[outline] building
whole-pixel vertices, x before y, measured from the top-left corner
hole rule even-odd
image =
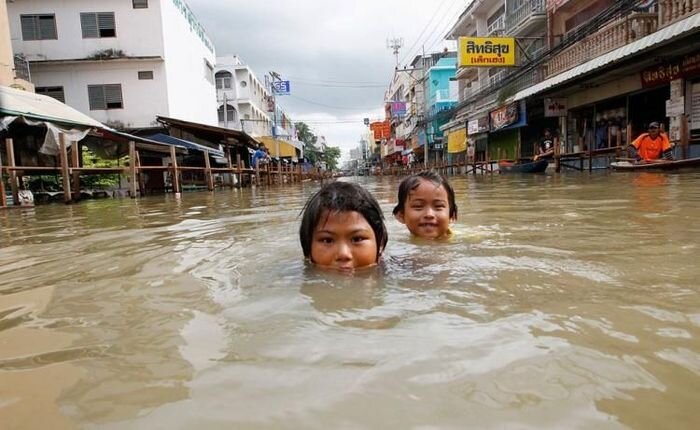
[[[266,84],[258,78],[250,67],[242,62],[239,57],[230,55],[217,58],[216,72],[215,74],[217,94],[218,116],[218,124],[222,127],[242,130],[254,136],[272,136],[274,105],[273,97]]]
[[[14,52],[25,57],[29,62],[32,80],[38,93],[52,96],[103,123],[121,129],[140,129],[158,126],[156,115],[166,116],[216,126],[216,93],[214,79],[215,49],[204,29],[184,0],[134,0],[128,1],[106,0],[98,2],[86,0],[67,0],[60,2],[45,0],[23,1],[8,2],[9,25]]]
[[[34,92],[34,87],[31,80],[28,63],[23,57],[14,55],[10,38],[9,23],[7,12],[7,3],[3,1],[0,4],[0,86],[9,86],[20,89]]]
[[[442,128],[449,134],[458,132],[466,121],[468,141],[475,145],[477,159],[511,159],[533,156],[545,127],[553,130],[561,143],[557,148],[556,160],[580,160],[575,165],[562,162],[562,166],[580,169],[586,168],[603,167],[654,120],[663,122],[671,140],[679,144],[678,157],[700,154],[700,119],[700,82],[700,52],[696,43],[700,30],[700,3],[696,1],[618,1],[552,0],[547,2],[508,0],[472,2],[461,15],[449,33],[450,38],[504,36],[516,38],[515,67],[460,67],[457,77],[460,87],[460,99],[450,122]]]
[[[447,148],[444,139],[442,128],[450,119],[450,112],[456,106],[458,98],[458,85],[453,79],[456,73],[457,67],[456,53],[452,52],[439,59],[435,64],[428,69],[426,76],[426,118],[425,129],[429,148],[433,151],[436,162],[442,162],[444,158],[444,153]]]

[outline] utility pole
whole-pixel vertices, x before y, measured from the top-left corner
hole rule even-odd
[[[425,48],[422,44],[421,70],[422,68],[421,89],[423,99],[422,101],[423,105],[422,107],[424,118],[426,118],[427,114],[426,110],[427,100],[427,96],[424,84],[427,80],[425,68]],[[428,166],[429,148],[429,144],[427,136],[427,124],[424,120],[424,132],[425,136],[424,151],[424,167],[426,170]]]
[[[403,47],[403,43],[404,43],[402,38],[394,38],[390,39],[387,39],[387,48],[392,49],[395,57],[396,67],[400,66],[399,65],[399,52],[402,47]]]

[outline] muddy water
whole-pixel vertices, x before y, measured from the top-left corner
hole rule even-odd
[[[291,185],[284,188],[186,194],[181,202],[168,197],[97,201],[0,212],[0,429],[93,428],[107,429],[272,428],[698,428],[700,424],[700,175],[596,175],[454,178],[460,213],[452,242],[432,245],[415,243],[395,220],[389,219],[390,243],[381,268],[350,278],[315,272],[303,264],[297,234],[299,209],[317,184]],[[396,180],[389,178],[357,178],[377,196],[388,215],[395,200]]]

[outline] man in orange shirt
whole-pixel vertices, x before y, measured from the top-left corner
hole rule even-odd
[[[643,133],[630,144],[637,152],[637,159],[647,161],[658,160],[662,158],[669,159],[673,159],[671,152],[672,147],[667,136],[659,130],[659,122],[651,122],[649,125],[648,133]]]

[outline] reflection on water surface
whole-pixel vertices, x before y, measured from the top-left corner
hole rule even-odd
[[[165,196],[137,200],[106,200],[0,212],[0,422],[3,428],[267,428],[696,428],[700,423],[696,410],[700,400],[700,310],[698,254],[700,239],[700,175],[595,175],[453,178],[461,214],[453,241],[430,245],[413,241],[397,221],[388,219],[390,239],[383,265],[353,277],[321,273],[303,263],[297,236],[300,208],[318,184],[292,185],[282,188],[186,194],[181,202]],[[359,178],[390,214],[398,184],[395,178]]]

